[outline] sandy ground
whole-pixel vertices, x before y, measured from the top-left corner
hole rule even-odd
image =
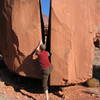
[[[42,90],[38,88],[42,88],[37,85],[35,86],[37,87],[32,86],[33,79],[32,81],[31,79],[29,80],[25,79],[27,80],[27,83],[23,85],[23,83],[20,83],[16,82],[16,84],[13,78],[12,82],[10,79],[12,78],[8,79],[7,78],[9,77],[7,75],[6,79],[8,80],[4,81],[3,79],[0,83],[0,100],[45,100],[44,97]],[[88,92],[91,88],[85,87],[81,85],[75,85],[73,86],[63,87],[62,89],[65,96],[65,98],[62,98],[54,94],[56,93],[53,92],[57,91],[57,87],[54,87],[54,91],[53,89],[52,91],[53,86],[52,88],[51,86],[51,90],[49,94],[50,96],[50,100],[100,100],[100,98],[96,97],[96,95],[89,93]],[[100,91],[100,88],[92,88],[93,89],[97,91]],[[7,71],[6,75],[8,73]],[[25,80],[24,81],[25,83]]]
[[[29,78],[21,77],[11,72],[6,68],[4,64],[0,63],[0,100],[45,100],[44,97],[41,86],[41,80],[33,79]],[[100,97],[100,87],[96,88],[92,88],[77,84],[78,85],[72,85],[64,87],[62,87],[63,92],[65,96],[65,98],[58,97],[60,96],[54,93],[59,91],[59,87],[55,86],[57,87],[51,86],[49,90],[50,100],[100,100],[100,98],[96,97],[99,95]],[[94,53],[98,56],[94,57],[98,60],[95,60],[94,64],[97,65],[96,72],[98,71],[98,67],[100,70],[99,62],[100,64],[100,49],[96,49],[96,53]],[[92,90],[95,91],[96,91],[97,95],[93,94],[95,93],[92,93],[88,92]],[[100,71],[95,75],[100,76]]]

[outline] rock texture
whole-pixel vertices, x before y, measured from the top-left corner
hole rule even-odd
[[[94,50],[93,43],[93,38],[95,34],[96,24],[96,19],[95,21],[96,15],[95,9],[96,7],[96,1],[94,0],[75,0],[77,1],[69,0],[52,0],[51,8],[51,33],[50,50],[52,54],[51,59],[52,65],[53,63],[54,68],[53,72],[52,72],[50,81],[52,85],[63,85],[73,83],[78,83],[83,82],[92,77],[92,71],[93,53],[94,55],[93,48]],[[3,56],[5,62],[9,69],[21,75],[26,76],[38,78],[40,78],[41,72],[39,64],[37,60],[37,57],[33,56],[32,55],[33,52],[41,39],[41,24],[40,17],[39,0],[0,0],[0,52]]]
[[[51,84],[56,85],[68,84],[73,83],[78,83],[83,82],[92,77],[92,66],[94,50],[93,43],[93,39],[96,26],[95,25],[95,4],[96,4],[95,0],[79,0],[75,1],[71,0],[52,0],[51,11],[51,51],[52,55],[51,57],[51,61],[54,67],[54,69],[51,75]]]
[[[96,0],[96,22],[98,28],[99,26],[99,33],[100,31],[100,0]]]
[[[4,58],[4,60],[9,69],[15,72],[16,72],[21,75],[26,76],[36,77],[40,77],[40,70],[39,65],[37,61],[37,59],[33,59],[33,58],[37,58],[32,56],[32,52],[34,51],[38,44],[41,38],[40,16],[39,1],[40,0],[1,0],[0,3],[0,22],[1,20],[0,27],[0,51],[2,54]]]

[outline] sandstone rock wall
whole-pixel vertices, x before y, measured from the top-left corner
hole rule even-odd
[[[96,25],[96,14],[95,9],[96,1],[94,0],[74,0],[76,1],[70,0],[50,0],[52,1],[51,8],[51,41],[50,50],[52,54],[51,59],[54,69],[52,73],[51,74],[50,81],[52,85],[64,85],[66,84],[83,82],[92,77],[92,69],[93,53],[94,55],[93,48],[94,50],[93,43],[93,38],[95,33]],[[1,0],[0,5],[0,51],[4,57],[4,60],[7,65],[9,69],[21,75],[26,76],[37,78],[40,78],[41,72],[39,64],[35,56],[34,59],[32,55],[32,54],[41,39],[41,27],[39,3],[39,0]]]
[[[69,83],[77,83],[86,81],[87,79],[92,77],[92,68],[93,54],[94,54],[93,50],[94,48],[93,43],[93,39],[96,26],[95,25],[95,4],[96,4],[95,0],[74,0],[76,1],[70,0],[52,0],[51,19],[51,51],[52,55],[51,57],[51,61],[54,67],[54,69],[51,75],[51,84],[58,85]]]
[[[100,35],[100,0],[96,0],[96,21],[97,29],[97,33],[99,33]]]
[[[39,77],[40,77],[40,68],[36,58],[34,61],[32,54],[32,53],[37,46],[41,38],[41,28],[40,17],[39,0],[1,0],[0,13],[0,22],[1,20],[0,29],[1,29],[0,34],[0,50],[4,57],[4,60],[10,70],[11,70],[18,73],[19,74],[24,76]]]

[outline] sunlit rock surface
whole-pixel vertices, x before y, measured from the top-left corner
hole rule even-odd
[[[96,23],[99,29],[99,33],[100,31],[100,0],[96,0]]]
[[[52,52],[51,60],[54,67],[54,69],[51,75],[51,84],[56,85],[60,84],[59,85],[68,83],[78,83],[83,82],[92,77],[92,65],[94,52],[93,50],[94,48],[93,43],[93,39],[95,32],[95,27],[96,29],[95,22],[95,4],[96,4],[95,0],[75,0],[77,1],[69,0],[52,0],[51,19],[51,54]]]

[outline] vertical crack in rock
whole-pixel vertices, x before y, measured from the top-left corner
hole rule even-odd
[[[46,49],[49,53],[51,50],[51,5],[52,1],[50,0],[50,4],[49,17],[48,30],[47,39],[47,41],[46,45],[47,49]],[[50,59],[51,61],[51,56]]]
[[[50,52],[51,44],[51,0],[50,1],[49,15],[48,29],[47,36],[47,40],[45,44],[45,33],[44,26],[45,28],[44,23],[42,13],[42,11],[41,0],[39,0],[40,10],[40,16],[41,24],[41,28],[42,40],[45,45],[46,43],[46,48],[47,46],[46,50],[49,52]]]
[[[49,13],[49,17],[48,30],[47,38],[46,47],[47,47],[46,50],[50,53],[51,53],[51,5],[52,1],[50,0],[50,6]],[[50,86],[51,81],[50,83],[51,79],[51,74],[49,77],[48,83]],[[49,56],[49,60],[51,61],[51,56]],[[52,54],[50,54],[50,55],[51,55]]]
[[[2,0],[0,0],[0,28],[1,26],[1,18],[2,20],[1,16],[2,6]],[[1,27],[0,29],[0,35],[1,33]]]
[[[39,0],[40,12],[40,16],[41,26],[41,30],[42,42],[45,43],[45,36],[44,29],[44,25],[42,13],[41,2],[41,0]]]

